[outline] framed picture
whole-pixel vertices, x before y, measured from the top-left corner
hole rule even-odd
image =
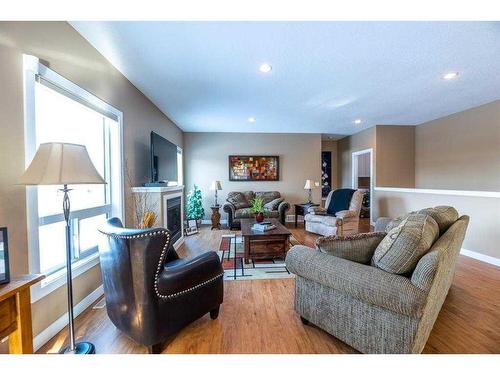
[[[0,284],[7,283],[10,281],[9,267],[8,248],[8,244],[7,227],[1,227],[0,230]]]
[[[255,156],[229,155],[229,181],[279,181],[279,156]]]
[[[190,235],[198,233],[198,230],[197,221],[193,219],[188,219],[187,222],[187,226],[185,229],[185,235],[189,236]]]

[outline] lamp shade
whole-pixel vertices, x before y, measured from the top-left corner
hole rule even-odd
[[[99,174],[92,162],[85,146],[76,144],[64,143],[45,143],[40,145],[31,163],[25,172],[18,181],[18,184],[25,185],[54,185],[77,184],[106,184],[105,180]]]
[[[314,183],[313,181],[308,179],[309,180],[306,180],[305,184],[304,189],[313,189],[314,187]]]
[[[222,190],[222,186],[220,181],[212,181],[210,188],[210,190],[216,190],[214,191],[221,190]]]

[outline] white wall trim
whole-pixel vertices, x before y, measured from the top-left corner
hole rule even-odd
[[[456,190],[434,189],[428,189],[406,188],[382,187],[375,187],[375,191],[397,192],[402,193],[413,193],[426,194],[447,195],[462,196],[479,197],[500,198],[500,192],[490,191],[476,191]]]
[[[500,259],[473,251],[462,248],[459,254],[481,261],[500,267]]]
[[[210,224],[212,223],[211,220],[207,219],[202,219],[201,222],[201,224]],[[222,219],[224,220],[220,220],[220,224],[227,224],[227,219]]]
[[[44,330],[36,336],[34,337],[33,344],[35,352],[46,343],[59,332],[67,326],[68,322],[68,313],[66,312]],[[79,315],[100,297],[104,294],[103,285],[101,285],[97,288],[76,305],[74,307],[74,314],[75,318]]]

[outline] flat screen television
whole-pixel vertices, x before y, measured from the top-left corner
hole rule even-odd
[[[176,183],[178,180],[177,153],[177,146],[154,132],[151,132],[151,143],[150,147],[151,157],[151,172],[150,170],[151,183]]]

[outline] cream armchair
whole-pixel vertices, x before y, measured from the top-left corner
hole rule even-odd
[[[304,218],[306,231],[326,236],[353,234],[358,233],[359,217],[363,200],[364,192],[360,190],[356,190],[353,195],[350,202],[349,209],[337,212],[335,216],[327,214],[327,207],[329,206],[333,192],[332,190],[327,197],[325,204],[325,207],[311,207],[308,214]]]

